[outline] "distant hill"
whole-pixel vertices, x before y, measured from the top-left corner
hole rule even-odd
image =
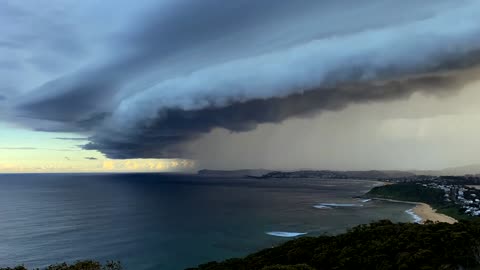
[[[470,165],[456,167],[452,167],[440,170],[423,170],[411,171],[414,173],[418,175],[433,175],[437,176],[446,175],[454,176],[473,175],[480,175],[480,164],[474,164]]]
[[[360,179],[385,179],[398,178],[411,177],[416,175],[410,172],[400,171],[380,171],[376,170],[366,171],[341,171],[319,170],[303,170],[301,171],[296,171],[288,172],[276,171],[265,174],[260,178],[312,178],[335,179],[349,179],[353,178]]]
[[[255,169],[233,170],[212,170],[204,169],[198,171],[198,174],[203,176],[218,177],[249,177],[247,176],[259,177],[263,175],[267,174],[272,171],[271,170],[259,169]]]
[[[223,170],[211,170],[205,169],[198,171],[198,174],[213,177],[248,177],[248,176],[260,178],[315,178],[334,179],[332,178],[343,179],[353,178],[360,179],[388,179],[412,177],[416,175],[447,176],[480,175],[480,164],[475,164],[464,166],[447,168],[442,170],[414,170],[410,171],[392,170],[377,170],[355,171],[316,170],[277,171],[262,169]]]
[[[379,179],[392,178],[401,178],[414,176],[415,174],[411,172],[406,171],[392,170],[371,170],[367,171],[345,171],[344,173],[353,177],[360,178],[375,178]]]

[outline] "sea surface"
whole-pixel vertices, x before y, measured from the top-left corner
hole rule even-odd
[[[42,267],[52,263],[85,259],[106,260],[120,260],[127,270],[175,270],[193,266],[210,261],[242,256],[261,249],[270,247],[298,236],[311,236],[340,233],[353,226],[381,219],[405,222],[413,221],[413,217],[404,211],[412,207],[406,204],[375,201],[364,201],[353,198],[366,192],[379,183],[371,181],[340,180],[288,179],[267,180],[210,178],[193,175],[147,174],[28,174],[22,175],[0,175],[0,267],[22,264],[31,267]]]

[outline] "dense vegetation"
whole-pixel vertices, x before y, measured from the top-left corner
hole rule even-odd
[[[375,197],[407,201],[422,202],[432,205],[440,205],[444,204],[444,193],[442,190],[425,187],[421,185],[413,183],[399,183],[401,184],[388,185],[375,187],[369,191],[366,195],[370,197]]]
[[[293,270],[338,269],[426,269],[479,269],[480,261],[480,223],[476,221],[462,221],[456,224],[436,223],[427,223],[423,225],[407,223],[395,224],[389,221],[381,221],[370,224],[358,226],[341,235],[333,236],[305,237],[290,241],[280,246],[264,250],[241,259],[230,259],[223,262],[211,262],[190,270]]]
[[[372,189],[364,196],[372,198],[381,198],[406,201],[419,202],[427,203],[437,210],[437,212],[445,214],[459,220],[470,220],[474,218],[461,212],[461,208],[453,203],[446,202],[444,198],[444,191],[413,183],[399,183],[399,184],[380,186]]]
[[[80,261],[70,265],[65,263],[52,265],[42,270],[122,270],[121,264],[118,262],[107,262],[104,266],[98,262],[92,261]],[[0,268],[0,270],[27,270],[27,268],[23,266],[19,266],[12,268]],[[36,270],[41,270],[37,268],[36,268]]]

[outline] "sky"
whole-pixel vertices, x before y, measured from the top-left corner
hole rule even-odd
[[[159,172],[184,171],[188,172],[194,170],[196,166],[195,161],[187,159],[136,159],[116,160],[107,158],[98,151],[93,151],[83,150],[80,146],[87,141],[87,137],[79,137],[77,134],[42,132],[23,129],[10,125],[0,124],[0,129],[2,130],[0,148],[0,173],[68,173],[73,172],[90,173],[133,172]]]
[[[476,105],[479,95],[480,25],[477,20],[480,4],[478,0],[429,0],[419,1],[369,0],[301,0],[239,0],[226,3],[222,0],[103,1],[43,0],[8,1],[0,1],[0,172],[105,172],[128,171],[190,171],[200,168],[232,169],[245,168],[290,169],[434,169],[480,163],[478,142],[480,110]]]

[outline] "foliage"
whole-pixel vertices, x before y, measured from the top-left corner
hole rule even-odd
[[[456,224],[436,223],[419,224],[405,223],[395,224],[389,221],[380,221],[367,225],[360,225],[343,234],[335,236],[305,237],[290,241],[280,246],[264,250],[241,259],[232,259],[221,262],[211,262],[189,270],[275,270],[348,269],[456,269],[464,268],[473,270],[480,266],[480,221],[462,221]]]
[[[298,264],[296,265],[281,265],[267,266],[261,269],[264,270],[315,270],[315,269],[306,264]]]
[[[453,203],[445,202],[444,191],[437,189],[426,187],[420,184],[412,183],[400,183],[398,184],[375,187],[366,194],[366,197],[371,197],[407,201],[427,203],[437,210],[437,212],[450,216],[458,220],[471,220],[475,218],[468,215],[461,211],[461,208]]]
[[[88,260],[86,261],[79,261],[75,263],[70,265],[66,263],[57,264],[48,266],[42,270],[122,270],[120,262],[110,261],[103,265],[98,262]],[[0,270],[29,270],[23,266],[18,266],[14,268],[0,268]],[[36,270],[40,270],[38,267]]]
[[[444,191],[423,186],[423,185],[411,183],[402,183],[400,184],[388,185],[375,187],[369,191],[366,195],[370,197],[375,197],[400,200],[409,201],[423,202],[428,204],[435,205],[444,204]]]

